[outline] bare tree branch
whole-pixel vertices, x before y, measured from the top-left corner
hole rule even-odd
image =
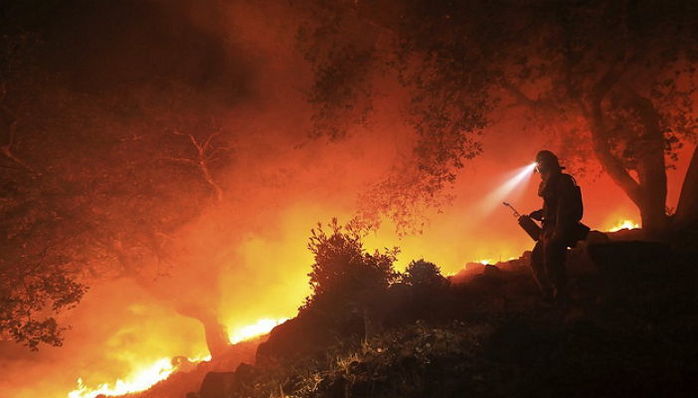
[[[223,190],[219,184],[215,181],[211,172],[209,162],[214,158],[213,154],[216,153],[218,148],[212,148],[212,142],[214,138],[220,134],[220,132],[213,133],[206,137],[202,143],[192,134],[187,134],[183,133],[176,129],[172,134],[187,137],[196,151],[196,156],[194,159],[182,158],[174,158],[168,159],[174,161],[181,162],[193,165],[198,169],[207,185],[211,188],[215,195],[217,202],[222,202],[223,198]]]
[[[546,107],[549,105],[537,99],[533,99],[527,95],[518,87],[513,84],[506,78],[502,78],[500,81],[500,86],[506,90],[517,102],[521,105],[527,106],[533,109],[537,109],[542,107]]]

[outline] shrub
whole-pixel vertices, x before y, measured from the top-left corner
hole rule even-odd
[[[340,323],[358,315],[365,317],[367,313],[373,312],[390,284],[397,276],[393,266],[398,252],[397,248],[371,253],[366,252],[361,241],[361,233],[350,226],[340,226],[335,218],[328,226],[330,231],[325,230],[321,224],[311,231],[308,247],[314,256],[312,270],[309,274],[312,291],[300,311],[312,311],[331,321]]]
[[[416,261],[412,261],[408,266],[402,276],[402,282],[406,284],[417,288],[436,289],[446,286],[448,283],[447,279],[443,277],[438,266],[430,262],[421,259]]]

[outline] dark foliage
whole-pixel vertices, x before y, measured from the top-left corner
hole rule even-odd
[[[445,287],[449,283],[442,275],[438,266],[430,262],[421,259],[416,261],[412,261],[406,268],[404,273],[401,278],[402,282],[416,289],[435,290]]]
[[[404,122],[412,127],[416,137],[411,155],[361,200],[368,224],[375,225],[383,215],[392,218],[400,231],[421,231],[423,208],[438,208],[448,201],[447,189],[455,180],[465,161],[482,153],[479,135],[514,108],[527,107],[520,130],[541,131],[564,149],[561,155],[582,169],[591,165],[585,161],[595,156],[601,167],[640,209],[644,227],[660,231],[667,225],[665,155],[673,162],[682,140],[694,141],[698,120],[694,112],[698,55],[698,8],[694,1],[516,1],[442,1],[424,0],[334,1],[316,0],[298,3],[297,7],[309,16],[298,41],[315,69],[315,84],[308,98],[315,109],[316,135],[321,134],[336,138],[348,131],[347,121],[370,119],[371,101],[380,94],[404,108]],[[402,86],[392,97],[375,88],[386,81]],[[687,186],[697,185],[693,178]]]
[[[93,280],[127,276],[157,295],[152,282],[169,273],[177,255],[173,241],[179,228],[199,215],[205,206],[222,201],[224,187],[219,182],[220,171],[231,163],[230,133],[219,126],[219,104],[228,103],[243,94],[243,86],[233,87],[246,69],[241,65],[233,65],[222,49],[220,37],[199,30],[163,5],[138,2],[32,1],[4,1],[0,7],[0,232],[0,336],[37,348],[40,343],[60,345],[62,328],[55,314],[77,304]],[[190,306],[194,292],[186,298],[176,298]],[[140,45],[134,46],[130,38],[138,36]]]
[[[698,345],[693,338],[698,331],[696,282],[698,277],[694,264],[695,250],[682,243],[670,246],[634,241],[612,241],[589,245],[589,249],[579,248],[570,254],[573,303],[565,306],[553,306],[542,303],[529,274],[526,257],[484,268],[463,283],[448,285],[440,282],[436,266],[422,260],[413,262],[405,275],[388,289],[397,299],[392,310],[402,313],[382,331],[362,342],[351,338],[341,338],[310,354],[301,354],[286,362],[258,362],[254,370],[241,371],[236,383],[248,383],[234,391],[229,391],[230,396],[269,397],[449,397],[456,396],[497,397],[524,396],[694,396],[698,391]],[[443,300],[441,310],[432,311],[429,318],[420,321],[410,299],[416,286],[426,287],[433,296]],[[272,338],[302,349],[307,339],[314,344],[313,335],[278,333]],[[298,331],[305,324],[309,331],[314,325],[302,316],[290,321]]]
[[[316,314],[328,322],[339,325],[355,316],[364,317],[370,312],[375,312],[377,305],[385,297],[389,285],[396,277],[393,265],[398,250],[396,248],[382,252],[366,253],[361,242],[360,233],[350,225],[346,227],[340,226],[335,218],[329,225],[330,231],[325,231],[320,223],[312,232],[308,246],[314,257],[309,283],[313,291],[300,311]]]

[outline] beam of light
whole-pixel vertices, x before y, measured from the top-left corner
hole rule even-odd
[[[516,170],[514,175],[493,191],[488,194],[482,201],[481,210],[483,214],[487,214],[493,211],[504,200],[509,200],[509,196],[517,187],[521,186],[523,182],[527,181],[531,176],[537,164],[534,162],[517,170]]]

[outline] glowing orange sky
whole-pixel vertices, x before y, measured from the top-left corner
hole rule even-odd
[[[334,216],[345,222],[355,213],[357,196],[384,175],[397,158],[410,149],[399,110],[389,104],[377,104],[379,115],[370,126],[356,128],[346,140],[335,143],[306,140],[310,112],[301,91],[308,83],[308,70],[293,47],[294,27],[280,5],[257,9],[236,6],[219,16],[229,22],[238,44],[246,50],[245,55],[259,62],[252,98],[231,109],[225,122],[237,134],[235,166],[222,177],[230,188],[223,205],[211,208],[180,232],[179,238],[189,255],[169,277],[157,282],[160,296],[206,295],[210,291],[221,291],[219,296],[211,294],[223,322],[233,330],[266,318],[275,319],[292,317],[308,292],[307,277],[313,259],[306,247],[309,231],[318,222],[327,222]],[[62,316],[74,328],[66,333],[65,347],[43,347],[39,353],[26,353],[21,347],[5,347],[4,360],[0,364],[0,391],[17,398],[61,397],[74,388],[78,376],[89,386],[127,375],[136,363],[151,363],[173,355],[200,356],[206,351],[201,325],[169,309],[167,303],[126,279],[96,283],[76,309]],[[520,230],[509,210],[497,204],[489,213],[483,213],[483,200],[517,169],[531,162],[539,148],[558,149],[545,135],[520,131],[520,122],[516,118],[499,121],[483,137],[484,155],[467,162],[452,190],[456,200],[441,213],[433,213],[422,235],[397,238],[389,221],[382,229],[366,238],[367,249],[400,246],[397,268],[401,270],[413,259],[424,258],[439,265],[444,273],[455,273],[468,262],[486,258],[495,260],[516,257],[533,245],[529,237]],[[593,228],[606,229],[623,219],[639,220],[638,211],[622,191],[603,174],[578,178],[585,198],[585,223]],[[541,206],[536,191],[539,176],[535,175],[505,199],[525,213]],[[675,206],[691,147],[685,147],[675,170],[669,170],[669,207]]]

